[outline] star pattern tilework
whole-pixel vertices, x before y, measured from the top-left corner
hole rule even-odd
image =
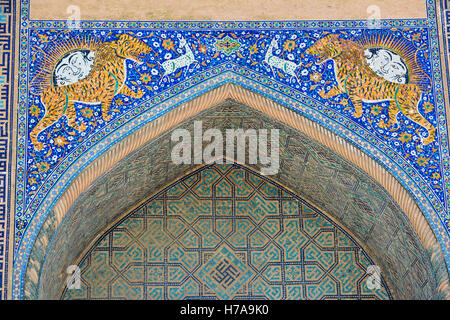
[[[136,208],[105,233],[80,261],[81,277],[81,289],[65,289],[62,299],[231,299],[235,298],[258,299],[391,299],[390,291],[381,276],[379,289],[369,289],[367,268],[374,264],[368,255],[346,231],[300,198],[270,180],[240,165],[209,165],[201,168],[169,186]]]

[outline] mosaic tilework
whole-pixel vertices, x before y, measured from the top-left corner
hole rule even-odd
[[[9,245],[9,187],[11,170],[10,155],[10,122],[13,94],[13,80],[14,45],[13,38],[15,26],[15,1],[7,0],[0,0],[0,49],[1,53],[0,58],[0,300],[6,299],[7,278]]]
[[[442,33],[444,37],[443,46],[443,51],[445,55],[445,71],[447,78],[448,82],[450,78],[449,68],[450,64],[450,1],[446,0],[440,0],[441,20],[442,29]],[[450,88],[448,88],[448,93],[450,97]]]
[[[146,57],[142,66],[128,61],[126,84],[132,91],[117,94],[111,104],[111,120],[106,121],[100,106],[75,105],[76,119],[84,129],[77,130],[62,114],[56,115],[45,125],[40,125],[48,112],[42,97],[42,85],[41,74],[47,72],[45,64],[49,58],[45,52],[56,50],[60,56],[59,47],[67,45],[70,50],[82,44],[70,45],[71,41],[87,42],[89,37],[102,42],[114,41],[123,33],[134,34],[134,30],[107,31],[76,31],[39,29],[30,31],[30,47],[36,51],[31,51],[30,76],[36,83],[32,81],[30,98],[27,103],[29,119],[27,129],[30,133],[27,150],[27,174],[24,192],[27,196],[18,208],[17,217],[17,241],[19,241],[32,215],[26,208],[38,203],[39,195],[45,190],[40,186],[50,179],[55,170],[62,162],[82,141],[96,133],[112,121],[118,120],[121,114],[130,112],[147,100],[158,101],[158,96],[189,78],[196,83],[199,76],[209,79],[214,68],[226,62],[232,62],[249,71],[258,75],[264,84],[263,75],[285,85],[287,90],[294,91],[298,95],[310,97],[324,105],[330,105],[332,110],[353,121],[354,125],[374,133],[376,138],[386,140],[393,150],[409,160],[415,170],[431,184],[433,192],[443,201],[442,172],[438,164],[440,159],[437,140],[426,146],[421,145],[423,138],[427,136],[427,130],[400,114],[395,127],[382,128],[379,124],[387,119],[389,104],[384,102],[364,106],[364,114],[358,118],[353,117],[354,111],[350,97],[340,94],[332,98],[322,97],[324,92],[329,92],[336,85],[335,72],[332,61],[322,65],[315,64],[315,59],[305,53],[314,43],[328,34],[333,33],[332,29],[304,31],[286,31],[281,35],[271,31],[238,31],[229,33],[204,31],[192,32],[168,31],[141,31],[135,34],[154,52]],[[345,38],[357,43],[368,37],[379,46],[390,41],[392,46],[404,46],[405,54],[416,56],[419,63],[414,67],[427,76],[431,71],[427,57],[431,54],[424,49],[430,40],[424,28],[413,28],[407,32],[400,30],[381,30],[368,32],[364,30],[345,32]],[[423,93],[418,108],[433,127],[437,126],[434,110],[435,103],[432,92]],[[283,63],[292,63],[298,69],[294,75],[285,74],[264,62],[269,58],[273,60],[277,51],[285,58]],[[163,64],[176,56],[183,57],[188,49],[192,54],[191,64],[167,74]],[[274,52],[274,56],[267,57],[272,42],[276,37],[280,38],[276,45],[282,48]],[[181,35],[185,39],[193,39],[186,50],[178,39]],[[430,91],[431,83],[424,82],[425,91]],[[140,89],[139,98],[133,97]],[[169,91],[175,93],[180,89],[173,89]],[[80,101],[81,96],[72,98]],[[35,133],[36,141],[31,141]],[[57,102],[50,100],[46,104]]]
[[[63,299],[186,299],[190,298],[225,299],[239,298],[274,299],[390,299],[390,293],[383,280],[381,289],[367,289],[367,267],[373,263],[362,248],[343,229],[299,198],[273,182],[238,165],[214,165],[204,167],[174,183],[141,205],[106,232],[81,260],[81,290],[64,290]]]
[[[309,137],[245,105],[228,100],[204,111],[176,127],[193,131],[193,121],[202,120],[205,128],[215,127],[223,132],[230,128],[251,128],[262,127],[280,130],[280,173],[270,178],[302,197],[309,200],[342,224],[370,253],[371,258],[384,270],[384,277],[391,285],[391,294],[398,298],[436,299],[436,284],[446,280],[448,276],[443,258],[434,266],[430,265],[430,254],[425,251],[406,217],[387,194],[378,184],[352,165]],[[55,215],[49,215],[30,255],[24,289],[26,299],[57,297],[66,275],[66,268],[81,255],[95,237],[103,232],[114,221],[133,208],[144,199],[195,169],[196,165],[176,165],[170,160],[171,132],[174,128],[146,145],[122,161],[112,170],[99,179],[74,205],[55,235]],[[39,284],[33,278],[33,274],[40,274]],[[252,166],[253,171],[260,172],[261,166]],[[52,239],[52,245],[48,248],[48,239]]]
[[[214,77],[229,73],[228,82],[236,75],[242,76],[239,85],[251,80],[258,88],[254,90],[263,94],[269,89],[275,92],[275,100],[291,98],[295,103],[285,103],[289,107],[300,103],[309,117],[321,123],[319,119],[326,119],[324,125],[334,131],[339,127],[341,134],[350,140],[359,139],[357,146],[376,158],[396,176],[419,202],[442,245],[445,257],[449,259],[449,240],[450,220],[448,207],[450,184],[448,138],[443,101],[435,9],[434,0],[427,0],[428,18],[415,20],[382,20],[377,30],[367,21],[226,22],[134,22],[82,21],[79,30],[68,29],[65,21],[28,21],[28,0],[21,0],[21,47],[19,111],[19,121],[17,157],[21,174],[17,179],[15,230],[15,297],[21,297],[23,274],[32,245],[46,216],[51,210],[52,197],[64,190],[68,167],[77,163],[92,152],[96,155],[102,153],[93,151],[102,138],[109,139],[108,146],[117,141],[112,135],[123,130],[125,126],[147,112],[149,122],[192,96],[187,90],[195,89],[197,95],[212,88],[206,82],[214,82]],[[436,131],[436,138],[427,145],[423,142],[431,130],[408,118],[408,112],[399,114],[396,123],[389,127],[385,125],[392,105],[386,102],[364,103],[362,115],[355,116],[355,101],[346,93],[329,96],[337,84],[332,60],[319,65],[306,50],[330,34],[339,34],[342,39],[370,48],[369,55],[377,52],[380,45],[398,53],[404,64],[409,66],[406,81],[421,87],[422,95],[417,103],[418,111]],[[40,132],[37,124],[48,115],[45,92],[55,75],[52,68],[69,49],[81,49],[91,51],[107,42],[116,43],[124,33],[142,41],[140,47],[146,54],[135,58],[144,62],[140,64],[127,60],[125,67],[127,91],[114,92],[115,98],[107,103],[110,112],[84,103],[61,106],[66,115],[52,115]],[[62,103],[63,89],[51,94],[51,103]],[[171,69],[163,63],[177,59],[176,69]],[[381,151],[382,159],[373,156]],[[390,93],[397,97],[398,90]],[[169,104],[169,99],[179,100]],[[111,74],[117,83],[117,75]]]

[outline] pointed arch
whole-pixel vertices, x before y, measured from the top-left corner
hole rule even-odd
[[[44,286],[40,281],[43,264],[57,232],[65,221],[65,217],[77,201],[97,180],[122,161],[146,144],[166,133],[182,122],[226,100],[231,99],[258,111],[280,123],[287,125],[307,136],[359,168],[384,188],[408,219],[430,257],[436,277],[436,290],[440,296],[449,295],[448,275],[444,260],[444,256],[433,230],[433,222],[428,222],[432,208],[424,196],[417,192],[412,191],[414,182],[409,182],[407,174],[401,179],[388,172],[383,166],[390,168],[386,163],[380,164],[372,158],[380,157],[389,160],[374,149],[372,153],[362,151],[354,146],[358,144],[354,141],[350,142],[320,125],[320,121],[345,133],[345,128],[339,128],[339,123],[333,123],[324,117],[314,115],[306,108],[302,109],[304,116],[285,107],[287,100],[280,94],[272,95],[263,89],[259,94],[244,86],[249,83],[245,80],[239,85],[229,80],[207,88],[203,85],[201,93],[185,95],[180,105],[174,105],[172,110],[144,125],[142,121],[130,121],[127,132],[104,138],[104,145],[98,147],[96,152],[92,151],[87,154],[88,160],[77,169],[71,168],[67,170],[66,181],[62,180],[51,194],[54,198],[47,201],[49,207],[40,209],[41,215],[37,223],[28,230],[23,261],[21,265],[16,265],[14,277],[17,298],[24,296],[37,297],[40,286]],[[370,145],[361,140],[359,147],[364,149]],[[24,288],[24,281],[28,283]]]

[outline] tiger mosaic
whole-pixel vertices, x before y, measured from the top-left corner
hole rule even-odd
[[[380,120],[378,126],[382,128],[386,128],[390,127],[397,122],[397,115],[400,111],[406,117],[417,123],[428,130],[428,136],[422,141],[423,145],[427,145],[434,141],[436,129],[420,113],[418,109],[418,104],[421,99],[421,89],[419,85],[414,83],[401,84],[386,80],[377,75],[368,65],[364,52],[364,47],[360,44],[352,40],[342,39],[336,34],[330,34],[317,41],[314,45],[307,49],[306,53],[316,56],[319,64],[331,59],[334,61],[336,78],[339,86],[333,86],[327,93],[323,88],[319,93],[322,98],[327,99],[343,93],[348,95],[354,106],[355,110],[353,114],[355,118],[360,118],[363,114],[363,106],[362,102],[369,102],[390,101],[388,112],[389,118],[387,121]]]
[[[30,133],[30,137],[36,150],[42,150],[44,146],[43,142],[38,141],[38,135],[47,128],[64,116],[68,118],[68,125],[81,132],[87,129],[84,123],[78,124],[76,120],[75,103],[80,102],[90,104],[101,104],[102,116],[105,121],[111,120],[110,107],[115,95],[119,94],[123,94],[133,98],[140,98],[145,93],[141,90],[134,92],[125,84],[126,80],[126,71],[125,60],[130,59],[140,63],[140,56],[150,53],[152,49],[142,41],[127,34],[122,34],[118,36],[118,40],[109,42],[99,45],[95,53],[96,55],[92,69],[86,78],[71,84],[65,85],[55,85],[48,88],[41,95],[42,102],[46,109],[46,113]]]

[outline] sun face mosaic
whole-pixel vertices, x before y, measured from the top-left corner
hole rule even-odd
[[[64,289],[63,299],[267,299],[393,299],[390,292],[382,277],[374,288],[367,285],[370,275],[366,272],[374,262],[350,235],[324,215],[287,190],[254,172],[237,165],[215,165],[204,167],[174,183],[135,209],[104,234],[80,261],[80,289]]]
[[[29,1],[23,0],[21,6],[17,167],[14,226],[15,262],[14,295],[19,298],[27,258],[40,227],[56,198],[79,171],[104,151],[95,149],[103,141],[110,146],[138,128],[129,124],[143,114],[149,122],[183,102],[225,83],[231,81],[279,101],[292,101],[284,105],[314,120],[327,119],[320,123],[351,141],[358,140],[357,146],[371,155],[399,179],[418,201],[443,248],[444,255],[449,262],[450,232],[449,199],[450,182],[448,136],[443,98],[435,6],[434,1],[427,0],[428,19],[411,20],[383,20],[375,27],[368,21],[221,22],[141,22],[81,21],[78,29],[71,28],[66,21],[31,21],[28,16]],[[221,82],[216,79],[225,74],[237,75]],[[68,169],[75,164],[80,166],[75,173]]]

